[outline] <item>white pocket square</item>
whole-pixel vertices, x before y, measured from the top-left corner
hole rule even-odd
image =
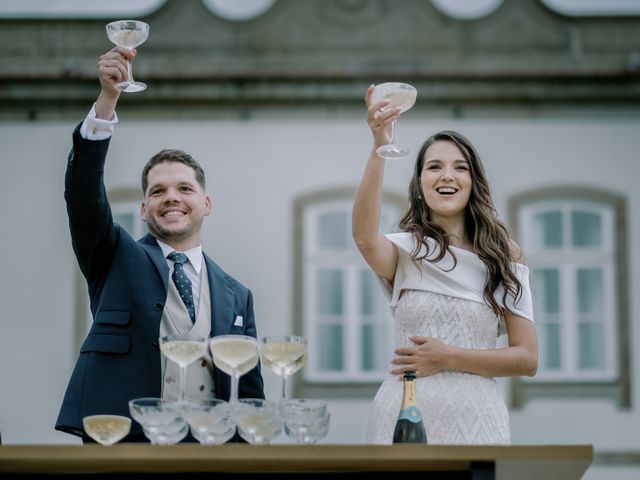
[[[238,316],[235,317],[235,320],[233,324],[234,326],[238,326],[242,327],[243,325],[243,317],[238,315]]]

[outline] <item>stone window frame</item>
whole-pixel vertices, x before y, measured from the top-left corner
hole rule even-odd
[[[542,382],[530,382],[516,377],[511,380],[511,406],[516,409],[522,408],[527,401],[538,398],[603,398],[613,400],[619,408],[626,409],[631,408],[630,345],[629,346],[630,317],[629,288],[617,288],[616,296],[617,308],[617,322],[618,379],[610,381]],[[582,200],[609,205],[614,209],[614,227],[616,231],[615,261],[617,285],[628,286],[628,270],[627,207],[625,198],[611,192],[593,188],[577,186],[556,186],[532,190],[511,196],[508,200],[508,217],[512,235],[517,242],[519,235],[519,213],[524,206],[540,201],[565,200]]]
[[[293,265],[292,277],[293,281],[293,330],[305,334],[304,327],[305,320],[304,315],[305,308],[304,301],[304,256],[305,213],[306,209],[312,206],[324,203],[346,200],[352,202],[356,192],[356,188],[346,188],[327,189],[301,195],[293,201]],[[382,381],[381,379],[367,380],[361,382],[343,381],[309,381],[302,375],[294,375],[291,381],[294,396],[312,398],[317,397],[343,399],[358,399],[373,398]],[[397,208],[402,215],[406,207],[406,197],[394,193],[384,192],[382,202]],[[395,222],[399,221],[399,215]]]

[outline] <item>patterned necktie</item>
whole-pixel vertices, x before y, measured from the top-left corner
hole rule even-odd
[[[188,260],[187,256],[183,253],[174,251],[166,257],[174,262],[174,272],[173,270],[172,278],[180,296],[182,299],[186,307],[192,322],[195,323],[195,311],[192,288],[192,284],[184,271],[184,265]]]

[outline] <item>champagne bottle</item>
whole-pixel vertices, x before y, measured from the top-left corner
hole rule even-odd
[[[414,371],[406,371],[404,374],[403,387],[403,398],[401,408],[395,428],[393,439],[393,443],[427,443],[427,437],[426,432],[420,411],[417,404],[417,397],[415,381],[416,375]]]

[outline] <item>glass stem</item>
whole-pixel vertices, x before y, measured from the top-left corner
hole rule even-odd
[[[184,402],[185,400],[186,379],[187,367],[181,365],[180,368],[180,402]]]
[[[396,120],[394,120],[391,125],[391,144],[394,145],[396,144]]]
[[[231,403],[237,403],[238,401],[238,377],[237,372],[234,371],[231,377],[231,389],[229,401]]]
[[[286,375],[283,374],[282,377],[282,387],[281,396],[281,400],[285,400],[286,398]]]
[[[128,82],[131,83],[133,83],[132,70],[131,63],[128,59],[127,64]]]

